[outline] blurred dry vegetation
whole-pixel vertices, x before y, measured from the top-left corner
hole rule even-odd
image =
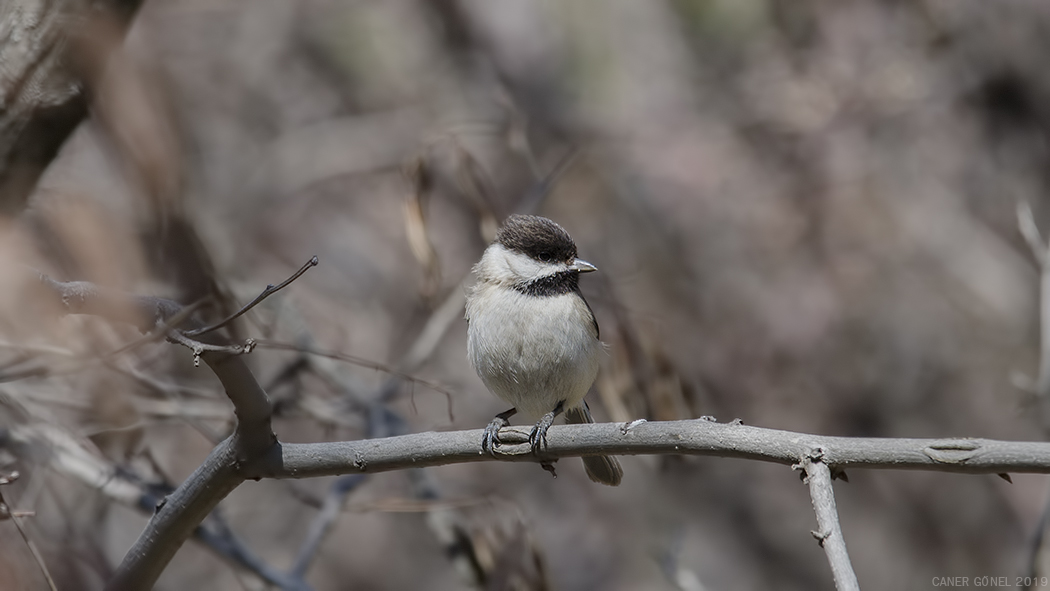
[[[30,290],[24,268],[190,303],[208,296],[217,319],[317,254],[322,264],[245,317],[233,335],[345,353],[403,371],[451,392],[451,410],[442,391],[365,366],[263,347],[248,358],[276,405],[275,430],[285,442],[354,439],[403,431],[479,428],[503,408],[474,375],[465,357],[464,281],[503,216],[530,210],[562,223],[599,272],[582,281],[610,349],[590,401],[599,420],[716,418],[775,428],[855,436],[1044,439],[1050,430],[1048,407],[1012,383],[1035,374],[1038,355],[1038,273],[1016,226],[1015,204],[1030,202],[1040,228],[1050,228],[1050,74],[1050,4],[1036,0],[817,1],[731,0],[516,2],[481,0],[411,1],[147,0],[136,15],[122,48],[87,71],[90,110],[21,207],[0,221],[0,419],[5,428],[0,468],[23,475],[3,491],[12,508],[37,512],[22,521],[62,590],[98,589],[148,518],[56,468],[46,432],[159,489],[183,481],[232,425],[232,410],[213,375],[183,349],[157,342],[101,361],[98,356],[140,336],[133,328],[86,317],[61,318]],[[733,459],[624,457],[625,483],[615,490],[590,484],[578,462],[560,462],[556,481],[536,466],[494,462],[370,476],[353,489],[306,575],[315,589],[460,589],[473,579],[450,554],[450,531],[471,541],[473,565],[492,589],[828,589],[833,585],[820,549],[808,536],[814,522],[806,489],[785,468]],[[874,589],[927,588],[933,575],[1024,575],[1046,500],[1046,478],[852,471],[837,495],[844,531],[861,584]],[[232,532],[271,566],[288,569],[332,481],[247,483],[219,506]],[[162,576],[160,589],[258,589],[260,579],[191,541]],[[0,521],[0,588],[40,589],[43,581],[16,529]],[[80,39],[85,62],[114,35],[101,25]]]

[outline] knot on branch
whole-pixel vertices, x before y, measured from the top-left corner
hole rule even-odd
[[[815,462],[823,462],[826,455],[825,448],[818,446],[813,446],[807,453],[807,457],[810,461]]]
[[[621,429],[621,435],[627,436],[630,431],[636,427],[643,424],[647,423],[647,419],[639,419],[624,423]]]
[[[832,531],[828,530],[821,531],[811,530],[811,535],[817,540],[818,544],[821,548],[825,548],[825,543],[830,536],[832,535]]]
[[[822,463],[826,455],[825,449],[817,444],[808,448],[801,456],[799,462],[791,466],[792,470],[796,470],[800,472],[799,476],[801,481],[805,483],[809,483],[809,466],[814,463]]]
[[[848,483],[849,481],[846,472],[840,467],[829,464],[825,461],[828,454],[826,448],[819,446],[811,446],[802,457],[799,463],[792,465],[792,469],[801,471],[800,478],[803,482],[808,483],[810,465],[820,463],[826,465],[830,474],[831,480],[841,480]]]
[[[976,456],[981,447],[981,443],[974,440],[959,439],[933,443],[923,449],[923,453],[932,460],[939,463],[948,464],[963,464]]]

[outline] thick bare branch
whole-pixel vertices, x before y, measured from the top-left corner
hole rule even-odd
[[[198,526],[218,504],[245,479],[239,474],[237,461],[239,442],[237,434],[218,445],[199,468],[173,493],[165,498],[135,543],[125,556],[112,578],[104,588],[108,591],[118,591],[150,589],[177,551]]]
[[[270,428],[271,408],[269,399],[257,382],[241,356],[218,353],[206,353],[201,356],[220,380],[234,405],[238,420],[235,434],[219,444],[197,470],[173,493],[166,498],[134,545],[125,556],[112,579],[106,586],[107,591],[151,588],[174,554],[221,500],[245,480],[240,467],[276,444],[276,437]]]
[[[545,459],[605,454],[620,455],[677,454],[739,458],[793,465],[811,449],[825,449],[824,463],[833,468],[912,469],[978,474],[994,474],[1015,472],[1050,473],[1050,442],[1015,442],[981,439],[909,439],[830,437],[695,419],[685,421],[618,423],[552,426]],[[280,444],[258,465],[246,467],[248,477],[298,478],[393,470],[488,460],[481,448],[482,430],[431,432],[362,441],[304,444]],[[511,444],[501,446],[499,459],[507,461],[536,461],[527,442],[528,430],[514,427],[501,430],[501,440]]]

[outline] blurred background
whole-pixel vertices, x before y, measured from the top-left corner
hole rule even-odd
[[[609,349],[589,403],[599,420],[668,420],[708,416],[771,428],[845,436],[1046,439],[1050,412],[1029,387],[1039,368],[1039,270],[1017,226],[1017,204],[1030,203],[1036,225],[1050,233],[1050,73],[1050,5],[1036,0],[819,1],[727,0],[517,2],[484,0],[393,1],[149,0],[137,11],[122,46],[87,70],[88,112],[20,206],[0,222],[0,307],[0,467],[22,476],[2,491],[12,509],[37,512],[22,522],[61,589],[98,589],[141,531],[150,512],[133,505],[183,481],[232,426],[232,409],[212,373],[183,348],[154,342],[100,362],[98,356],[140,336],[134,328],[87,317],[61,317],[27,291],[26,264],[61,280],[81,280],[190,303],[209,296],[217,319],[318,255],[321,264],[247,315],[231,333],[267,341],[247,358],[276,405],[275,431],[283,441],[312,442],[481,427],[506,406],[488,393],[467,362],[462,301],[470,270],[506,214],[528,211],[552,218],[573,234],[581,256],[601,269],[581,282]],[[806,487],[784,466],[715,458],[628,457],[619,489],[591,484],[578,461],[559,462],[557,480],[533,465],[488,462],[347,479],[244,483],[205,527],[227,547],[200,537],[184,546],[162,577],[158,589],[259,589],[296,564],[314,589],[833,589]],[[855,470],[835,487],[846,540],[861,584],[872,589],[929,589],[933,577],[1041,575],[1041,525],[1047,503],[1047,478]],[[0,524],[0,587],[46,588],[26,545],[9,522]],[[120,44],[120,33],[98,26],[81,43]]]

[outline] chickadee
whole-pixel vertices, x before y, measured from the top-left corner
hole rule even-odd
[[[470,361],[487,388],[499,398],[513,405],[508,411],[498,414],[485,430],[482,445],[490,454],[499,443],[498,432],[517,411],[537,421],[529,437],[535,453],[545,444],[546,433],[556,416],[564,412],[568,423],[594,423],[584,398],[597,375],[602,347],[597,322],[578,285],[580,274],[598,270],[593,265],[577,258],[577,247],[567,232],[551,220],[532,215],[512,215],[502,226],[474,269],[478,281],[467,297],[468,353]],[[588,456],[583,458],[587,475],[595,482],[616,487],[622,480],[622,469],[617,460],[608,456]]]

